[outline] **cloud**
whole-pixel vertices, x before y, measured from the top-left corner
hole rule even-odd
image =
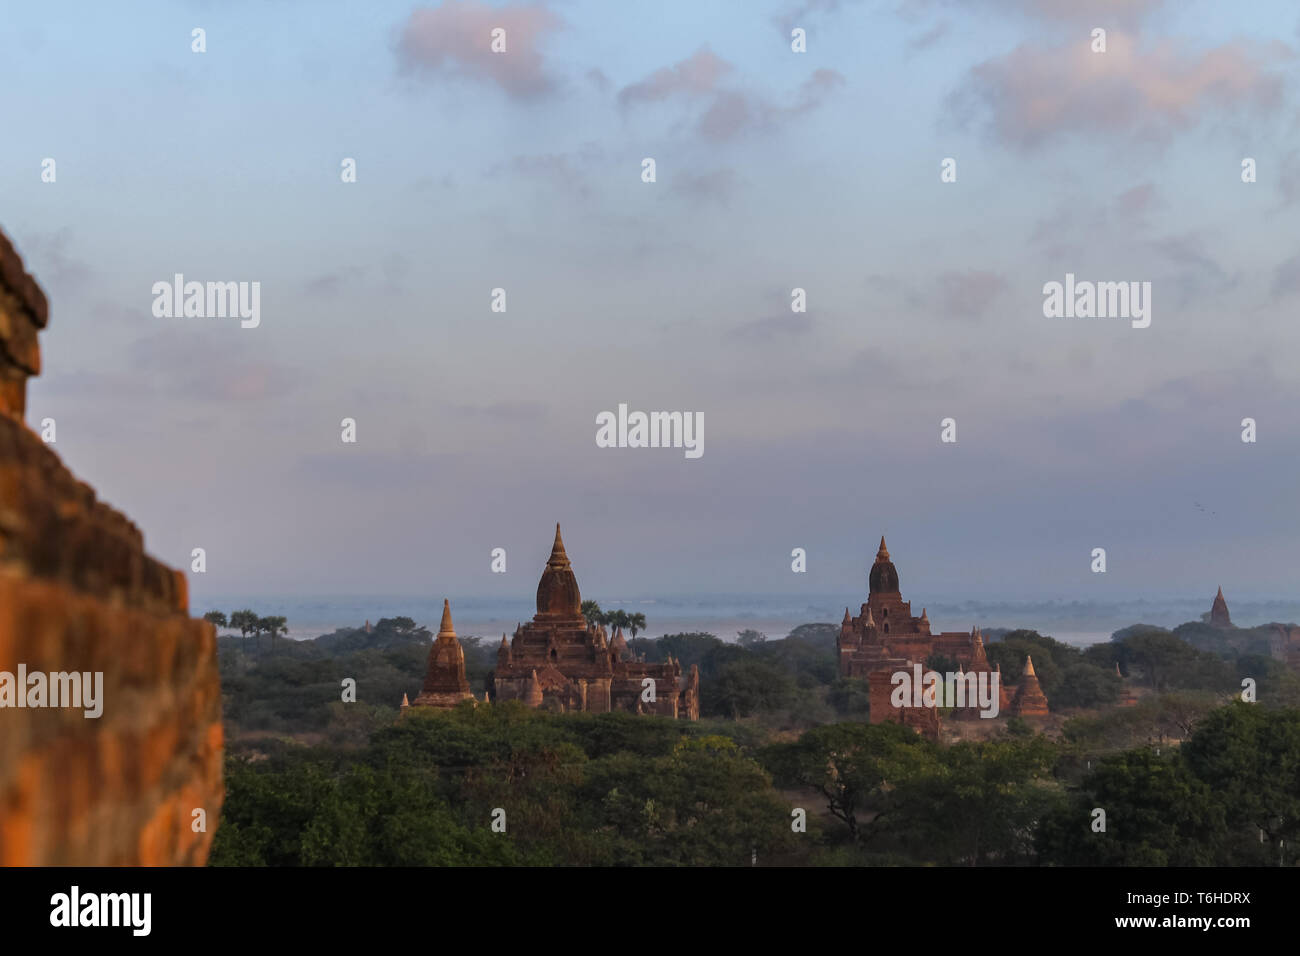
[[[771,129],[782,121],[810,111],[820,106],[829,93],[845,82],[843,76],[832,69],[816,69],[799,88],[789,106],[773,102],[760,94],[721,86],[720,81],[734,70],[732,65],[703,48],[673,66],[659,69],[644,80],[625,87],[618,95],[619,104],[625,109],[636,105],[680,98],[690,101],[707,101],[708,105],[696,121],[696,130],[706,140],[717,142],[731,140],[750,130]]]
[[[802,25],[806,27],[808,21],[812,18],[836,13],[848,3],[858,0],[805,0],[772,18],[772,22],[787,37],[793,28]]]
[[[790,336],[805,337],[813,331],[814,320],[806,313],[787,313],[774,315],[743,323],[730,329],[727,334],[729,338],[750,342],[763,343]]]
[[[1086,38],[1053,48],[1023,44],[1008,54],[978,64],[969,71],[966,88],[952,95],[948,105],[959,113],[985,114],[994,135],[1006,144],[1029,151],[1054,139],[1075,136],[1128,136],[1158,142],[1194,125],[1213,110],[1275,110],[1281,103],[1282,80],[1264,65],[1283,56],[1279,47],[1265,49],[1243,42],[1231,42],[1199,53],[1187,52],[1166,41],[1150,49],[1138,49],[1131,37],[1111,30],[1106,53],[1093,53]]]
[[[398,59],[404,69],[427,71],[435,75],[460,77],[495,83],[512,98],[526,100],[547,94],[555,88],[556,80],[547,73],[539,46],[544,36],[562,26],[562,20],[545,6],[538,4],[517,4],[495,7],[472,0],[448,0],[441,7],[414,10],[402,28],[398,42]],[[491,50],[492,30],[499,27],[505,29],[506,53],[496,53]]]
[[[365,269],[355,265],[349,265],[310,278],[304,284],[303,289],[305,296],[335,298],[349,288],[354,288],[365,279]]]
[[[179,402],[230,402],[281,398],[296,390],[301,380],[300,373],[266,358],[263,351],[245,337],[238,339],[239,329],[196,329],[184,326],[175,327],[136,341],[129,346],[123,370],[131,381],[145,382],[163,396],[172,396]]]
[[[603,157],[603,151],[595,143],[586,143],[577,152],[519,155],[512,157],[508,162],[495,164],[486,171],[489,176],[495,177],[505,174],[537,180],[551,189],[584,199],[590,198],[593,192],[590,171],[592,164]]]
[[[1014,12],[1040,19],[1095,23],[1103,26],[1112,23],[1132,24],[1142,19],[1164,4],[1164,0],[1092,0],[1084,4],[1076,0],[999,0],[1000,5]]]
[[[999,9],[1007,13],[1047,22],[1071,22],[1110,27],[1113,23],[1128,26],[1134,25],[1165,4],[1165,0],[1064,0],[986,0],[984,7],[992,11]],[[940,9],[966,11],[971,7],[970,0],[902,0],[896,10],[904,20],[914,20],[931,14]],[[824,0],[827,10],[833,10],[839,6],[838,0]]]
[[[928,48],[947,35],[950,29],[950,23],[945,20],[941,20],[927,30],[909,39],[908,44],[909,50],[918,51]]]
[[[1099,237],[1110,236],[1119,239],[1132,237],[1135,231],[1146,229],[1149,225],[1148,215],[1164,205],[1153,182],[1142,182],[1121,192],[1108,204],[1080,204],[1074,201],[1063,203],[1052,212],[1038,220],[1030,238],[1030,245],[1050,258],[1059,259],[1079,254],[1089,242],[1097,242]]]
[[[716,202],[726,207],[734,193],[737,182],[735,170],[730,168],[720,168],[702,173],[693,173],[685,169],[674,176],[671,189],[674,194],[699,202]]]
[[[986,270],[966,270],[941,272],[930,285],[919,289],[899,278],[875,274],[867,277],[867,284],[882,294],[896,297],[904,308],[914,312],[948,318],[980,318],[1011,288],[1005,276]]]
[[[1239,284],[1239,276],[1230,275],[1206,250],[1204,241],[1198,236],[1188,234],[1163,238],[1151,243],[1151,247],[1162,256],[1179,267],[1173,281],[1167,285],[1174,290],[1175,303],[1180,307],[1203,302],[1211,296],[1232,290]]]
[[[971,318],[984,314],[1009,287],[1007,279],[990,271],[970,270],[963,272],[947,272],[939,275],[933,300],[937,310],[946,315]]]
[[[642,81],[626,86],[618,95],[619,105],[626,107],[639,103],[661,101],[678,94],[690,97],[702,96],[713,92],[722,76],[732,71],[734,67],[705,48],[701,48],[689,57],[670,67],[661,68]]]
[[[1285,155],[1278,164],[1278,174],[1276,178],[1283,208],[1293,205],[1300,199],[1300,151],[1293,150]]]
[[[1276,267],[1271,290],[1273,299],[1277,300],[1300,293],[1300,253],[1287,259]]]

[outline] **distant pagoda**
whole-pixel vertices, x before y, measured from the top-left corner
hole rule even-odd
[[[1221,628],[1229,628],[1233,626],[1231,622],[1228,608],[1221,587],[1219,587],[1210,612],[1210,625]]]
[[[454,629],[448,601],[445,599],[440,628],[430,650],[425,678],[420,693],[410,707],[426,707],[453,708],[463,700],[473,700],[465,670],[465,656]]]

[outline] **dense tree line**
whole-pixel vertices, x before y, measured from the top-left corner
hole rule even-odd
[[[777,641],[750,630],[731,643],[703,632],[629,641],[632,652],[654,662],[671,657],[700,669],[704,719],[698,723],[619,714],[548,714],[513,703],[398,715],[397,702],[420,687],[432,634],[407,618],[384,618],[371,630],[343,629],[313,641],[289,641],[269,655],[235,636],[219,640],[228,734],[227,798],[211,861],[216,865],[745,865],[750,863],[1016,865],[1290,865],[1300,820],[1300,706],[1296,675],[1258,650],[1253,638],[1197,648],[1174,632],[1140,626],[1117,633],[1112,642],[1080,650],[1031,631],[1006,631],[986,647],[1005,675],[1018,675],[1029,653],[1054,709],[1067,712],[1059,736],[1049,741],[1013,717],[987,738],[940,745],[894,724],[870,724],[865,683],[838,677],[834,625],[807,625]],[[495,663],[495,645],[466,637],[467,674],[479,695]],[[1118,708],[1116,666],[1143,694],[1134,706]],[[339,688],[345,676],[357,680],[358,702],[342,704]],[[1255,685],[1259,703],[1236,703],[1245,677]],[[504,833],[490,826],[496,809],[505,810]]]

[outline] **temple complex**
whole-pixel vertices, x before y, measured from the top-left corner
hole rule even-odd
[[[1221,587],[1220,587],[1212,605],[1209,623],[1213,626],[1223,628],[1229,628],[1233,626],[1231,622],[1227,605]]]
[[[694,665],[685,679],[680,662],[671,658],[665,663],[649,663],[632,655],[620,628],[610,636],[603,625],[588,623],[582,613],[580,591],[557,525],[551,554],[538,584],[536,600],[537,613],[531,621],[518,626],[512,638],[502,637],[496,668],[490,680],[493,701],[520,700],[530,707],[564,712],[578,711],[600,713],[618,710],[692,720],[699,719],[699,673]]]
[[[856,617],[846,608],[837,643],[841,676],[868,680],[871,723],[893,720],[915,728],[928,736],[938,735],[939,719],[937,708],[893,707],[890,701],[893,674],[912,670],[915,664],[926,666],[930,658],[945,657],[963,673],[997,674],[1001,682],[1000,668],[990,666],[978,626],[969,632],[933,632],[925,608],[919,617],[912,615],[910,602],[902,600],[898,574],[882,536],[876,559],[869,573],[869,596]],[[999,713],[1035,717],[1047,715],[1047,703],[1029,659],[1017,689],[1000,683]],[[954,719],[970,719],[978,716],[978,708],[970,706],[953,710]]]
[[[462,701],[474,699],[466,677],[464,652],[454,631],[449,602],[445,598],[440,628],[430,649],[425,677],[420,693],[413,703],[409,703],[404,694],[402,706],[452,708]]]

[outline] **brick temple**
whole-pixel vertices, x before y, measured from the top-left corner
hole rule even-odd
[[[215,630],[210,623],[189,617],[186,577],[146,553],[142,531],[69,470],[54,449],[26,424],[28,379],[42,371],[38,336],[50,319],[47,299],[6,237],[0,233],[0,672],[14,673],[21,665],[40,672],[95,672],[103,675],[102,716],[85,720],[77,711],[0,707],[0,866],[66,866],[85,867],[202,865],[207,858],[224,800],[221,701]]]
[[[939,730],[938,709],[891,706],[892,676],[899,671],[911,671],[915,663],[924,666],[932,656],[954,660],[962,673],[998,674],[1000,683],[999,713],[1027,717],[1045,717],[1049,711],[1030,658],[1016,686],[1011,687],[1004,683],[998,667],[990,667],[980,631],[933,633],[925,608],[919,617],[913,616],[910,602],[902,600],[898,573],[882,536],[878,553],[869,574],[869,596],[856,617],[846,608],[837,643],[841,676],[868,680],[871,722],[897,721],[936,738]],[[978,718],[978,708],[969,707],[952,710],[955,719]]]
[[[1221,587],[1219,587],[1217,594],[1212,604],[1209,623],[1213,626],[1226,629],[1232,627],[1229,611]]]
[[[420,693],[413,704],[409,704],[404,694],[403,706],[451,708],[458,705],[462,700],[474,700],[465,672],[465,656],[453,626],[449,602],[445,599],[439,631],[431,646],[425,676]]]
[[[588,623],[582,614],[580,590],[557,524],[552,550],[537,587],[536,614],[532,620],[517,627],[512,638],[502,637],[496,668],[489,682],[493,701],[519,700],[531,707],[564,712],[626,712],[695,720],[699,719],[699,673],[694,665],[685,679],[681,663],[670,657],[665,663],[649,663],[632,655],[620,628],[610,636],[603,625]],[[653,686],[654,701],[645,700],[645,688]]]

